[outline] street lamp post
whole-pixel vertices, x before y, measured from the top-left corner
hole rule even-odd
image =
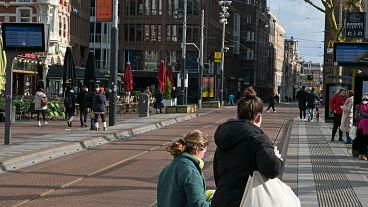
[[[222,30],[222,36],[221,55],[221,88],[220,93],[221,91],[221,97],[220,101],[221,105],[223,105],[224,97],[223,98],[224,90],[224,60],[225,38],[225,33],[226,29],[225,26],[228,22],[227,23],[227,18],[231,15],[226,11],[228,10],[228,6],[233,2],[231,1],[219,1],[218,3],[221,7],[220,15],[220,20],[219,20],[223,27]]]

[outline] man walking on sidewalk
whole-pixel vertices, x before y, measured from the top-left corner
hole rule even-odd
[[[303,87],[297,92],[296,98],[298,99],[299,110],[300,114],[300,120],[306,120],[306,98],[308,93],[305,90],[305,86],[301,86]]]
[[[307,103],[308,117],[308,121],[313,121],[313,116],[314,110],[316,105],[319,104],[320,100],[317,94],[314,92],[315,90],[316,89],[312,88],[310,93],[308,94],[306,99]]]
[[[82,90],[78,93],[77,98],[77,103],[79,104],[80,118],[80,123],[81,127],[87,127],[87,114],[88,116],[86,101],[88,89],[87,86],[83,86]]]

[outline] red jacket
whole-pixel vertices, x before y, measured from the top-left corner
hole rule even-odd
[[[332,110],[335,114],[337,114],[341,115],[343,113],[343,109],[342,111],[341,106],[343,106],[346,100],[345,98],[342,98],[337,95],[334,95],[331,99],[329,105]]]

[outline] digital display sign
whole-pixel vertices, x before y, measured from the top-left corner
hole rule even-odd
[[[45,24],[41,23],[2,23],[1,28],[2,26],[3,46],[5,51],[17,51],[38,52],[45,52],[46,45],[45,36]]]
[[[368,65],[368,43],[335,43],[334,46],[334,62],[336,62],[339,66],[350,65],[354,66],[363,65]]]

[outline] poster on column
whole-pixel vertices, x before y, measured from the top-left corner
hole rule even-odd
[[[99,22],[107,22],[112,21],[112,0],[96,0],[96,20]]]
[[[215,92],[214,83],[214,77],[212,76],[207,76],[202,78],[202,97],[207,98],[213,98],[214,96],[214,90]]]

